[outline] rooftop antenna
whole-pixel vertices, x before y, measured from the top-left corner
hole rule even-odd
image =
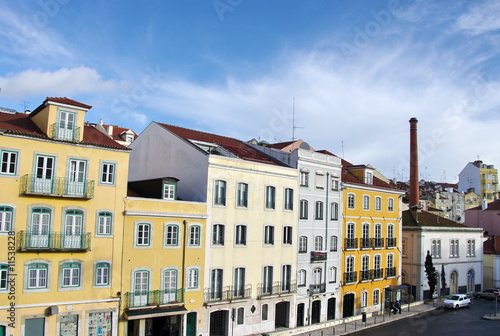
[[[19,104],[23,106],[23,111],[25,112],[28,108],[29,102],[25,100],[21,100],[22,102],[22,104]]]
[[[342,140],[341,142],[342,155],[342,159],[344,159],[344,144]]]
[[[295,124],[295,99],[293,96],[292,118],[292,142],[296,141],[295,140],[295,130],[299,128],[304,128],[302,127],[297,127]]]

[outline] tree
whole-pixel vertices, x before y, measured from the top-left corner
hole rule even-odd
[[[441,273],[441,293],[439,294],[443,295],[443,293],[446,288],[446,279],[444,267],[444,264],[442,264]]]
[[[430,288],[429,295],[429,299],[432,299],[437,283],[438,279],[436,271],[434,266],[433,265],[432,257],[429,252],[428,250],[425,262],[425,272],[428,280],[429,290]]]

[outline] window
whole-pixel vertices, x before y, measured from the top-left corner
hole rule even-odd
[[[140,223],[141,224],[137,224],[136,235],[136,245],[139,246],[149,246],[150,244],[151,229],[151,225],[150,224]]]
[[[375,279],[382,278],[383,275],[381,269],[381,256],[380,254],[376,254],[374,257],[374,277]]]
[[[437,239],[432,239],[431,242],[431,256],[434,258],[441,258],[441,240]]]
[[[236,225],[235,235],[235,244],[237,245],[241,245],[245,246],[247,242],[247,229],[246,225]]]
[[[266,209],[275,209],[275,191],[276,193],[275,187],[271,186],[266,186],[266,194],[265,205]]]
[[[147,304],[147,299],[149,288],[149,271],[143,270],[135,271],[133,278],[134,278],[133,287],[134,296],[133,300],[135,306],[139,306]]]
[[[459,257],[459,240],[457,239],[452,239],[450,242],[450,257]]]
[[[165,183],[163,185],[163,193],[162,198],[168,200],[175,200],[176,198],[176,186],[175,184]]]
[[[273,266],[264,266],[263,269],[263,286],[262,288],[263,294],[272,294],[273,284]]]
[[[307,237],[305,236],[300,236],[298,240],[299,249],[298,252],[301,253],[307,253]]]
[[[368,184],[372,184],[373,182],[373,174],[374,173],[366,171],[368,172],[365,173],[365,183]]]
[[[292,243],[292,227],[290,226],[285,226],[283,229],[283,244],[286,245],[291,245]]]
[[[281,290],[283,291],[287,291],[287,292],[291,290],[291,269],[292,269],[291,265],[283,265],[282,268],[282,283]]]
[[[333,266],[329,268],[329,282],[331,283],[335,283],[337,278],[337,268]]]
[[[107,286],[111,283],[109,282],[110,272],[110,264],[106,262],[101,262],[96,264],[95,269],[95,285],[98,286]]]
[[[339,210],[338,203],[336,202],[332,202],[331,205],[331,220],[338,220],[338,208]]]
[[[284,208],[286,210],[293,210],[293,189],[289,188],[285,188],[285,193],[284,197],[285,201]]]
[[[233,288],[233,296],[236,297],[240,297],[240,298],[245,296],[245,268],[241,267],[238,267],[234,269]]]
[[[112,213],[107,211],[103,211],[98,213],[98,222],[97,235],[111,235],[112,233]]]
[[[49,194],[53,192],[53,180],[54,176],[55,157],[48,156],[42,155],[37,155],[36,157],[35,174],[35,184],[32,190],[37,193],[42,193]]]
[[[179,229],[178,225],[168,224],[165,229],[165,246],[178,246],[179,242]]]
[[[264,321],[268,320],[268,304],[263,304],[262,307],[262,321]]]
[[[318,220],[322,220],[323,218],[323,202],[319,201],[318,201],[314,204],[316,204],[315,209],[315,219]]]
[[[300,175],[300,186],[307,187],[308,187],[309,183],[309,173],[307,172],[301,172]]]
[[[347,249],[357,248],[357,244],[356,241],[358,241],[354,238],[355,236],[355,226],[353,222],[347,224],[346,244],[345,247]]]
[[[402,239],[402,256],[407,256],[407,245],[408,239]]]
[[[355,195],[353,194],[348,194],[347,203],[348,203],[347,205],[348,209],[354,209],[355,207]]]
[[[316,236],[315,239],[315,251],[323,251],[323,237],[321,236]]]
[[[382,231],[382,227],[381,224],[377,223],[375,225],[375,237],[374,246],[375,248],[379,248],[383,247]]]
[[[245,209],[248,205],[248,185],[249,184],[240,182],[237,187],[237,206],[240,207],[245,207]]]
[[[331,190],[334,191],[338,191],[339,189],[339,182],[336,178],[332,178],[331,181]]]
[[[200,246],[201,242],[201,227],[198,225],[191,225],[189,228],[189,245],[192,246]]]
[[[199,270],[196,268],[192,268],[188,269],[188,283],[187,285],[188,289],[193,289],[198,288],[199,284]]]
[[[9,266],[6,264],[0,264],[0,291],[4,291],[8,289],[8,274]]]
[[[370,197],[366,195],[364,195],[363,198],[363,210],[369,210],[370,206]]]
[[[362,291],[361,294],[360,302],[361,308],[367,307],[368,296],[368,292],[366,291]]]
[[[393,198],[389,198],[388,201],[388,211],[392,211],[390,212],[394,211],[394,200]]]
[[[317,285],[321,284],[322,282],[322,269],[319,267],[313,269],[313,273],[312,284]]]
[[[62,266],[62,287],[79,287],[80,285],[81,268],[80,263],[75,263],[71,262],[73,263],[64,263]]]
[[[264,239],[264,244],[269,245],[274,245],[274,226],[265,226]]]
[[[163,287],[164,293],[162,302],[169,303],[173,301],[178,301],[177,291],[178,271],[175,269],[165,269],[163,273]]]
[[[394,257],[392,253],[391,253],[387,255],[387,266],[388,268],[392,268],[393,266],[393,261]]]
[[[373,305],[378,305],[379,303],[380,295],[380,291],[379,289],[375,289],[373,292],[373,297],[372,299]]]
[[[306,200],[300,200],[300,219],[308,219],[308,201]]]
[[[325,178],[324,174],[320,173],[316,173],[315,177],[316,181],[316,188],[319,189],[324,189],[325,182]]]
[[[354,257],[352,256],[348,256],[346,259],[346,277],[344,281],[345,282],[352,282],[356,281],[356,278],[354,272]]]
[[[396,240],[394,237],[394,225],[392,224],[388,224],[387,229],[388,230],[387,233],[388,242],[387,246],[390,247],[396,247]]]
[[[18,152],[12,151],[3,150],[1,151],[0,152],[0,174],[11,175],[16,175],[17,173],[17,168]]]
[[[330,251],[332,252],[336,252],[338,249],[338,245],[337,247],[338,241],[338,240],[337,236],[331,236],[330,239]]]
[[[64,140],[75,141],[74,137],[75,133],[74,134],[76,114],[66,111],[59,111],[59,115],[57,127],[57,131],[54,134],[54,138]]]
[[[306,270],[302,269],[298,271],[298,286],[301,287],[306,286]]]
[[[214,205],[220,205],[225,206],[226,204],[226,182],[221,180],[216,180],[214,186]]]
[[[210,279],[210,299],[214,300],[215,299],[222,299],[222,295],[223,273],[223,269],[212,269]]]
[[[224,242],[225,228],[223,224],[215,224],[213,225],[212,240],[212,244],[215,245],[219,245],[223,246],[224,244]]]
[[[31,247],[49,247],[49,237],[51,217],[51,210],[46,208],[33,208],[31,222],[29,243]]]
[[[103,162],[101,168],[101,184],[114,184],[115,182],[116,165],[115,163],[111,163]]]
[[[466,256],[473,257],[475,256],[475,239],[468,239],[467,242],[467,251]]]
[[[13,230],[12,225],[13,212],[13,208],[11,207],[4,206],[0,206],[0,233],[3,232],[8,232],[12,230]]]
[[[377,196],[375,198],[375,210],[377,211],[381,211],[382,205],[382,201],[381,197]]]
[[[27,289],[36,289],[47,288],[48,280],[48,265],[43,263],[34,263],[28,265],[28,284]]]
[[[370,246],[370,233],[369,235],[370,229],[370,225],[367,223],[363,223],[362,228],[362,235],[361,244],[361,248],[369,248]]]
[[[243,325],[244,323],[244,307],[239,307],[237,310],[237,324],[239,325]]]
[[[368,255],[364,255],[363,257],[362,255],[362,263],[361,276],[361,280],[369,280],[369,257]]]

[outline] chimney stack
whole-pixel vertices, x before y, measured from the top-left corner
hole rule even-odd
[[[414,117],[409,120],[410,124],[410,192],[409,209],[419,209],[419,183],[418,160],[418,153],[417,130],[417,126],[418,120]]]

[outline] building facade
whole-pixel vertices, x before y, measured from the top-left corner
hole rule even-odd
[[[485,199],[488,203],[498,198],[498,170],[492,165],[485,164],[479,160],[468,163],[459,174],[459,192],[468,192],[473,191],[480,195],[481,199]]]

